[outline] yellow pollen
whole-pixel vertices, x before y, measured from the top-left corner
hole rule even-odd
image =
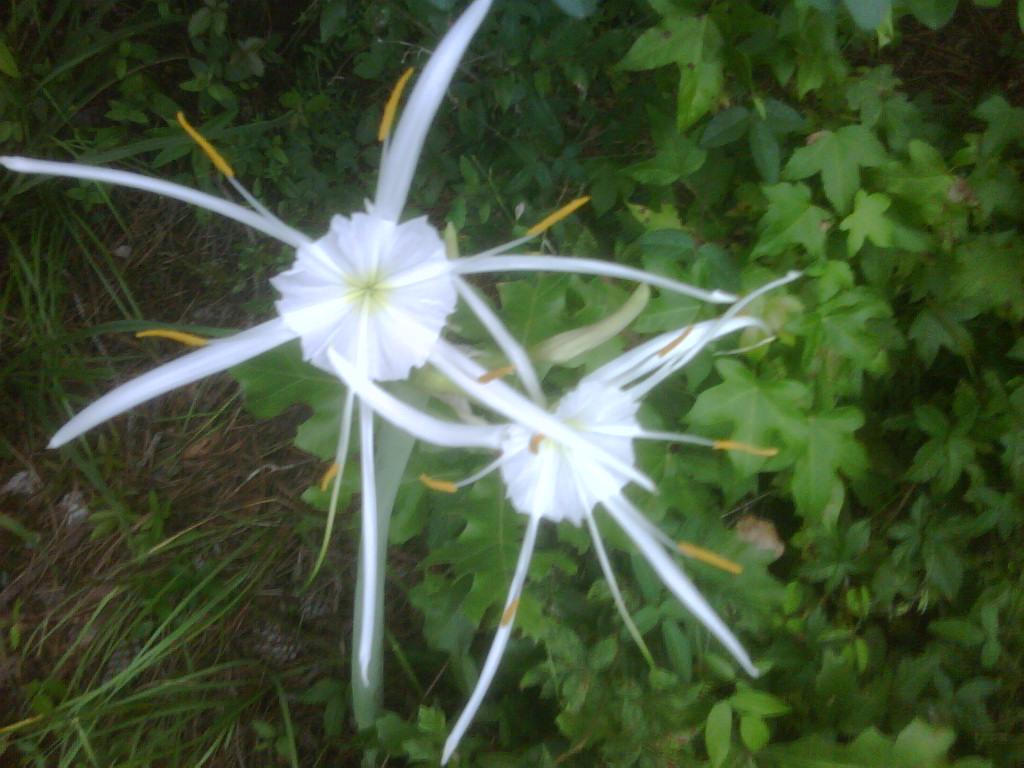
[[[515,367],[511,365],[507,365],[489,371],[478,377],[477,381],[482,384],[486,384],[492,381],[503,378],[510,375],[515,372]]]
[[[204,152],[218,170],[228,178],[234,178],[235,174],[234,170],[221,154],[213,147],[211,143],[200,134],[188,121],[183,112],[179,111],[176,116],[178,122],[183,129]]]
[[[532,237],[540,234],[558,222],[566,218],[589,201],[591,196],[583,196],[572,201],[548,216],[532,227],[527,232],[527,236]]]
[[[513,620],[515,616],[520,600],[516,597],[504,611],[501,619],[500,626],[504,627],[509,625]]]
[[[536,433],[531,439],[529,444],[529,448],[530,452],[534,454],[538,454],[541,444],[545,438],[545,435],[541,433]]]
[[[735,575],[741,574],[743,570],[742,566],[728,559],[708,550],[693,544],[681,540],[677,545],[678,550],[683,554],[687,556],[718,568]]]
[[[456,483],[442,480],[434,478],[424,473],[419,476],[420,482],[429,489],[445,493],[453,494],[458,491],[458,487]]]
[[[693,326],[688,326],[682,333],[657,352],[660,357],[664,357],[683,342],[690,334],[693,330]]]
[[[773,457],[777,455],[779,451],[776,447],[760,447],[737,441],[729,440],[715,440],[712,447],[716,450],[736,451],[762,457]]]
[[[414,72],[414,68],[410,67],[400,76],[389,97],[384,109],[378,131],[378,141],[383,142],[388,136],[396,115],[398,106],[401,96],[408,81]]]
[[[335,478],[338,473],[340,468],[338,463],[332,463],[322,476],[319,483],[319,487],[322,492],[326,491],[331,481]]]
[[[201,347],[205,346],[209,343],[209,339],[193,334],[167,329],[153,329],[135,333],[135,338],[146,338],[153,337],[169,339],[191,347]]]

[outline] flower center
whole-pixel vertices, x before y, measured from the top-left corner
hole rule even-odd
[[[282,298],[275,304],[285,324],[300,337],[305,359],[326,370],[332,370],[328,352],[335,353],[365,371],[370,378],[378,380],[400,380],[425,363],[455,305],[457,296],[442,239],[424,217],[397,224],[370,213],[334,217],[327,235],[298,250],[293,267],[272,280]]]

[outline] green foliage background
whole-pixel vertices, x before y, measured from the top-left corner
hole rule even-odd
[[[639,456],[661,491],[636,501],[668,534],[718,551],[746,566],[738,578],[692,563],[694,578],[750,649],[765,675],[748,681],[669,595],[625,541],[606,530],[629,604],[658,664],[650,669],[623,629],[583,532],[550,526],[543,532],[509,650],[484,708],[459,752],[460,765],[765,766],[1015,766],[1024,762],[1024,560],[1024,341],[1024,321],[1022,3],[973,0],[565,1],[497,0],[429,136],[412,194],[412,207],[456,228],[465,253],[503,242],[576,194],[591,193],[593,204],[548,236],[556,251],[611,258],[705,285],[743,292],[796,268],[806,277],[755,308],[780,330],[774,345],[736,357],[703,357],[652,396],[646,422],[780,448],[773,459],[647,445]],[[0,749],[40,765],[231,764],[227,745],[242,744],[257,764],[354,764],[365,748],[394,764],[434,764],[497,623],[523,528],[492,477],[451,498],[425,492],[415,475],[469,473],[487,458],[417,449],[395,513],[391,552],[408,566],[392,572],[388,598],[394,607],[384,714],[372,730],[355,735],[346,720],[345,620],[322,652],[276,667],[233,648],[215,628],[288,552],[273,542],[284,535],[315,551],[323,517],[310,511],[271,518],[268,539],[236,544],[250,520],[211,512],[222,564],[196,563],[188,544],[196,513],[115,481],[125,450],[102,437],[65,455],[110,511],[92,527],[90,547],[119,531],[136,549],[117,593],[146,607],[129,625],[147,644],[125,674],[107,681],[65,668],[21,680],[8,719],[41,718],[0,734]],[[14,2],[0,38],[0,142],[5,153],[118,164],[217,190],[217,176],[172,120],[181,108],[231,160],[241,178],[286,221],[315,234],[332,212],[358,209],[375,184],[377,122],[391,84],[406,66],[421,63],[461,3],[420,0],[370,4],[325,0],[289,10],[285,4],[139,0],[128,3]],[[77,280],[101,281],[111,298],[105,332],[142,328],[130,281],[90,232],[137,200],[93,185],[3,179],[5,390],[25,406],[4,442],[4,460],[41,450],[66,401],[77,407],[108,386],[130,352],[88,361],[63,309]],[[609,314],[627,297],[626,288],[599,280],[519,276],[485,285],[515,333],[531,344]],[[252,410],[265,417],[305,402],[296,444],[322,458],[329,456],[340,397],[286,352],[237,371]],[[266,312],[273,297],[265,280],[291,258],[264,242],[236,240],[217,260],[187,265],[193,284],[236,299],[235,323]],[[702,315],[698,304],[657,295],[628,334],[545,379],[562,386],[641,335],[680,327]],[[48,642],[8,606],[3,657],[40,655]],[[787,550],[778,560],[735,535],[741,515],[772,521]],[[45,548],[44,524],[5,513],[8,551]],[[139,738],[176,706],[189,742]],[[85,277],[53,268],[52,254],[72,244],[88,257]],[[466,342],[483,341],[484,332],[460,314],[455,329]],[[985,48],[986,71],[945,52]],[[187,531],[164,558],[151,557],[164,536]],[[187,707],[202,683],[209,710]],[[353,511],[338,537],[352,539],[358,527]]]

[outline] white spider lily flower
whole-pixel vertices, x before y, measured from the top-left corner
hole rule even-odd
[[[475,716],[496,673],[509,638],[542,519],[588,525],[596,553],[617,608],[638,645],[647,652],[641,636],[629,616],[594,518],[594,510],[600,504],[635,544],[673,594],[703,623],[751,676],[759,674],[741,644],[669,554],[679,552],[728,566],[735,566],[692,545],[673,542],[638,511],[622,492],[635,477],[633,441],[637,439],[684,442],[721,450],[741,450],[769,456],[775,452],[726,440],[712,440],[691,435],[645,430],[636,419],[641,397],[663,378],[661,372],[677,370],[711,342],[749,327],[769,331],[762,321],[739,313],[760,295],[798,277],[793,272],[738,301],[721,317],[656,337],[608,363],[582,379],[578,386],[561,400],[544,424],[528,400],[502,391],[503,383],[494,379],[474,392],[464,381],[455,381],[481,402],[511,419],[506,424],[465,426],[446,421],[412,409],[352,370],[347,377],[362,399],[384,417],[422,440],[442,445],[500,446],[501,455],[484,469],[458,483],[421,478],[432,489],[453,492],[498,469],[513,508],[528,517],[527,529],[498,628],[474,691],[446,741],[441,763],[447,763]],[[430,359],[446,373],[484,380],[487,373],[472,360],[454,358],[449,350]]]
[[[377,381],[399,380],[429,361],[478,397],[484,385],[473,380],[458,352],[443,344],[440,333],[460,296],[488,329],[535,403],[544,404],[544,397],[528,356],[489,307],[462,278],[463,274],[540,269],[630,279],[711,302],[728,303],[736,298],[719,291],[706,291],[638,270],[596,260],[530,256],[501,256],[542,232],[581,204],[577,200],[533,227],[526,236],[472,258],[448,260],[440,234],[424,217],[401,222],[401,216],[426,134],[460,61],[493,0],[474,0],[447,32],[418,78],[392,137],[390,131],[408,71],[387,102],[380,132],[384,145],[375,198],[364,213],[334,217],[326,235],[314,240],[279,220],[241,186],[229,164],[180,116],[181,122],[252,209],[177,184],[134,173],[93,166],[16,157],[0,157],[0,163],[11,171],[97,181],[148,191],[196,205],[256,229],[297,251],[291,268],[271,280],[282,297],[275,303],[279,317],[236,335],[220,339],[120,386],[86,407],[57,431],[48,445],[58,447],[111,418],[153,398],[233,366],[296,338],[300,341],[305,360],[336,374],[348,384],[335,463],[343,466],[351,434],[355,393],[344,370]],[[363,502],[362,550],[367,553],[365,591],[371,595],[377,587],[377,518],[374,507],[373,417],[370,408],[360,407]],[[368,677],[374,600],[362,599],[361,637],[356,641],[364,679]],[[491,406],[510,419],[511,411],[522,412],[521,398],[503,384],[484,393]],[[532,408],[530,422],[557,430],[560,425],[542,408]],[[326,547],[342,477],[340,470],[335,477],[327,529]],[[633,480],[643,483],[647,480],[633,470]]]

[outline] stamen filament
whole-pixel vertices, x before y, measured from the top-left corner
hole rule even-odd
[[[204,347],[209,343],[209,339],[194,334],[168,329],[152,329],[135,333],[135,338],[144,338],[153,337],[169,339],[190,347]]]
[[[507,365],[493,369],[485,373],[478,377],[478,383],[485,384],[498,379],[504,378],[514,373],[516,369],[511,365]]]
[[[765,457],[775,457],[778,453],[780,449],[773,447],[760,447],[737,441],[731,440],[715,440],[711,447],[716,450],[735,451],[741,452],[756,456]]]
[[[420,483],[432,490],[450,494],[455,494],[458,490],[458,485],[454,482],[437,479],[424,473],[419,476]]]
[[[232,167],[220,153],[213,147],[211,143],[200,134],[188,121],[183,112],[179,111],[176,115],[177,121],[182,128],[202,150],[220,172],[230,179],[235,178],[235,173]]]
[[[543,433],[538,433],[533,435],[529,444],[529,449],[531,453],[538,454],[541,444],[546,437]]]
[[[384,142],[388,137],[396,115],[398,106],[401,96],[408,81],[414,72],[414,68],[410,67],[402,74],[396,83],[385,105],[378,131],[378,141]]]
[[[741,574],[743,570],[742,566],[722,556],[703,548],[685,541],[679,541],[676,545],[677,549],[684,555],[713,566],[735,575]]]
[[[566,218],[585,204],[591,199],[589,195],[575,199],[546,217],[532,227],[527,232],[527,236],[533,237],[540,234],[555,224]]]

